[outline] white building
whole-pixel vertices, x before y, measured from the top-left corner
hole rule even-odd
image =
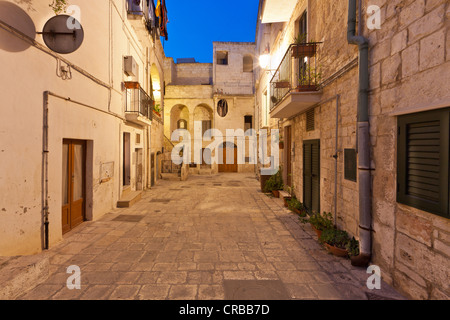
[[[153,104],[165,105],[161,91],[164,82],[163,69],[164,54],[156,29],[149,28],[146,2],[137,8],[129,9],[127,0],[72,0],[68,9],[81,23],[84,33],[83,43],[74,53],[60,54],[47,48],[40,33],[48,20],[55,16],[47,1],[21,2],[4,0],[0,4],[0,58],[3,76],[0,80],[0,91],[2,115],[0,119],[0,256],[32,254],[59,242],[64,234],[84,221],[95,220],[117,206],[126,206],[140,196],[139,191],[149,188],[159,176],[157,162],[158,154],[162,153],[163,119],[152,112]]]

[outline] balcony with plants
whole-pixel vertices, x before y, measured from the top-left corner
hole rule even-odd
[[[154,99],[142,88],[138,82],[125,82],[125,92],[126,96],[125,103],[125,112],[126,120],[132,122],[136,124],[145,126],[150,125],[153,117]]]
[[[284,56],[271,81],[271,117],[276,118],[288,118],[306,111],[320,101],[321,97],[320,85],[321,83],[321,74],[320,67],[317,63],[318,50],[320,43],[316,42],[306,42],[300,39],[295,43],[290,45]]]

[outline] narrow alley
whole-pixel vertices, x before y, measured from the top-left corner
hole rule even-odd
[[[297,215],[285,208],[281,200],[270,197],[260,191],[259,183],[252,174],[220,174],[209,176],[192,176],[186,182],[162,180],[153,190],[144,193],[141,201],[131,208],[114,210],[98,221],[86,222],[66,235],[63,242],[46,252],[50,259],[50,278],[30,291],[22,295],[18,299],[75,299],[188,300],[192,299],[211,300],[343,299],[404,299],[383,281],[381,290],[369,290],[365,284],[369,276],[365,270],[352,267],[349,260],[330,255],[318,242],[315,234],[309,225],[301,224]],[[68,290],[67,283],[69,266],[79,266],[81,274],[81,290]]]

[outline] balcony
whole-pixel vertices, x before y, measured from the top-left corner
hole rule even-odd
[[[154,101],[140,86],[138,82],[125,82],[126,96],[125,110],[125,114],[126,120],[142,126],[147,126],[151,125],[152,116],[152,112]]]
[[[263,23],[272,23],[285,22],[289,21],[296,6],[298,1],[296,0],[265,0],[261,21]]]
[[[156,25],[156,18],[152,12],[153,8],[148,6],[146,0],[142,0],[138,1],[134,0],[127,0],[127,11],[128,19],[136,33],[140,36],[146,37],[150,34],[155,41],[158,34],[158,29]],[[136,4],[137,1],[140,4]]]
[[[322,94],[320,90],[321,75],[320,70],[317,66],[317,51],[320,43],[314,42],[309,43],[291,44],[288,49],[283,59],[275,73],[271,81],[271,101],[270,114],[272,118],[288,118],[304,112],[316,104],[320,102]]]

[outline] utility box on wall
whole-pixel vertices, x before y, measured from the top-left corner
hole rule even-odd
[[[131,76],[138,77],[139,69],[139,67],[135,59],[131,56],[125,56],[124,59],[124,72],[127,76]]]

